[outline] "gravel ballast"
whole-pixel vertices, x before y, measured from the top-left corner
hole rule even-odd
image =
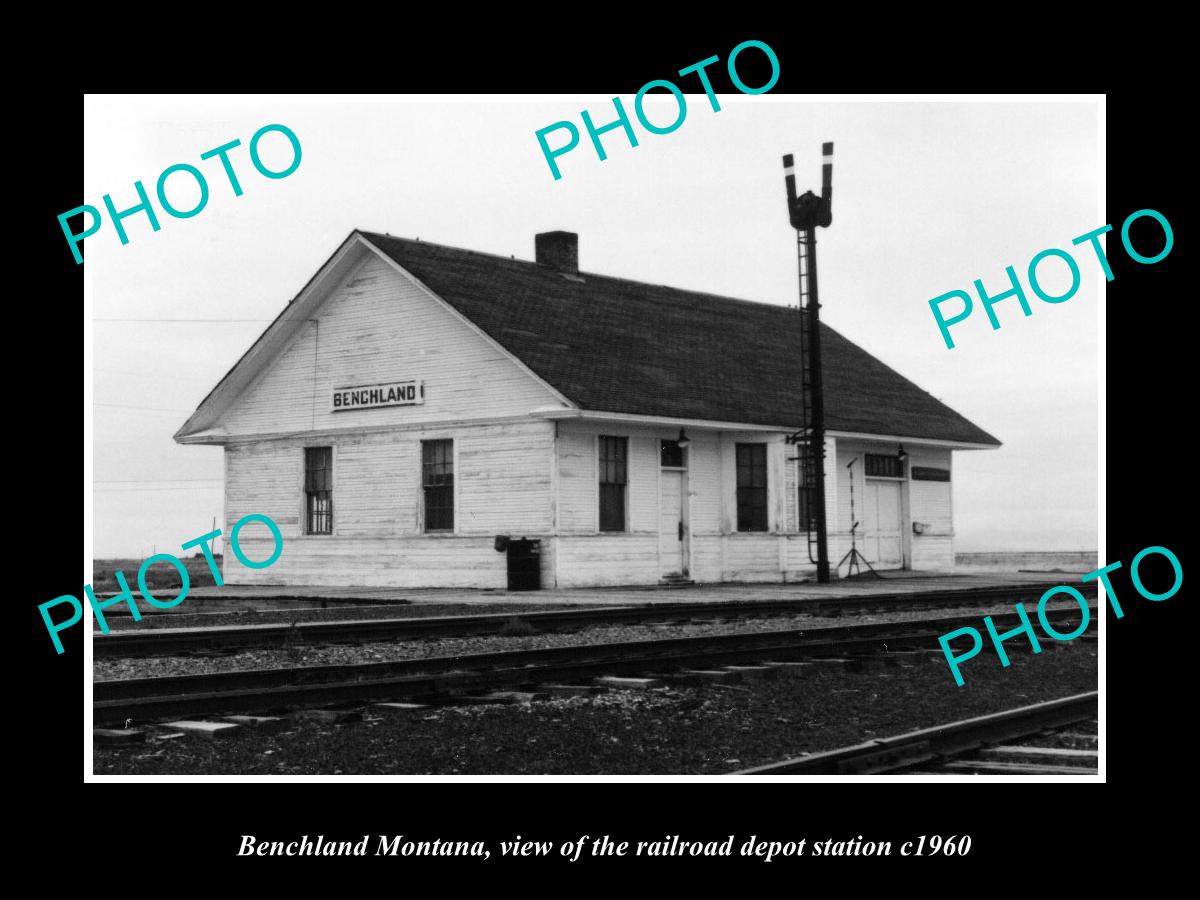
[[[309,644],[301,642],[289,647],[239,649],[228,653],[136,658],[102,658],[94,660],[94,678],[107,680],[211,673],[254,669],[353,664],[491,652],[536,649],[583,644],[593,644],[749,632],[899,622],[948,617],[1012,613],[1013,604],[994,604],[987,606],[941,611],[903,610],[848,616],[793,615],[719,620],[715,609],[713,621],[588,626],[574,631],[527,633],[484,635],[330,644]],[[1047,608],[1076,611],[1074,621],[1078,621],[1078,607],[1070,601],[1054,601]]]

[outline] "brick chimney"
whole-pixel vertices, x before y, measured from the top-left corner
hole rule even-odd
[[[535,234],[535,258],[537,263],[568,274],[578,274],[578,234],[559,230]]]

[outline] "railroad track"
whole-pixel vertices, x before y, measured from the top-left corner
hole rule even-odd
[[[978,615],[938,619],[805,629],[791,629],[483,653],[357,664],[232,671],[208,674],[96,681],[93,686],[94,719],[97,725],[200,715],[250,713],[368,701],[425,700],[487,689],[593,678],[604,675],[630,675],[751,662],[894,652],[905,650],[938,650],[937,637],[955,628],[978,624]],[[992,616],[998,628],[1020,624],[1016,613]],[[1052,621],[1061,627],[1071,612],[1049,613]]]
[[[913,774],[1097,775],[1097,740],[1092,723],[1097,715],[1098,695],[1095,691],[1081,694],[825,752],[812,754],[733,773],[737,775]],[[1059,746],[1045,747],[1013,743],[1031,737],[1056,736]]]
[[[305,622],[183,628],[131,628],[93,636],[94,657],[128,657],[221,651],[245,647],[285,646],[294,643],[315,644],[487,634],[496,634],[516,618],[541,632],[601,625],[686,621],[704,619],[799,614],[826,615],[886,611],[949,608],[967,605],[1036,598],[1054,583],[1026,583],[983,588],[851,597],[667,604],[417,618],[409,617],[363,620]]]

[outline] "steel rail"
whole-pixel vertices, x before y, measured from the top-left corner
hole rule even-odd
[[[986,745],[1008,741],[1073,724],[1097,716],[1098,693],[1093,691],[1081,694],[951,723],[828,751],[803,756],[731,773],[737,775],[883,774],[920,765],[933,764],[977,750]]]
[[[215,626],[195,628],[124,628],[105,635],[93,634],[93,654],[98,658],[147,656],[234,649],[238,647],[286,646],[290,643],[318,644],[497,633],[516,618],[541,632],[599,625],[685,620],[697,617],[721,618],[797,614],[821,615],[855,613],[878,609],[887,611],[940,608],[1007,600],[1017,601],[1021,595],[1039,594],[1053,585],[1049,583],[1021,584],[959,590],[845,597],[664,604],[472,615]]]
[[[170,716],[235,713],[366,700],[424,697],[483,688],[554,681],[607,674],[632,674],[722,663],[885,652],[909,649],[937,649],[936,637],[958,627],[980,624],[978,615],[951,618],[805,629],[777,630],[494,652],[346,665],[297,667],[119,680],[100,680],[93,683],[93,707],[96,724]],[[992,616],[997,627],[1010,627],[1020,622],[1016,613]]]

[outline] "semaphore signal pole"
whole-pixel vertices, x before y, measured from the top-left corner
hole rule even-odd
[[[822,196],[818,197],[809,190],[797,198],[792,154],[783,156],[790,222],[796,231],[799,269],[799,294],[802,415],[801,429],[788,437],[788,441],[800,447],[802,488],[807,499],[803,513],[807,516],[810,561],[816,564],[818,583],[830,582],[824,484],[825,429],[820,341],[818,286],[815,229],[819,227],[828,227],[832,220],[831,209],[832,141],[823,144]]]

